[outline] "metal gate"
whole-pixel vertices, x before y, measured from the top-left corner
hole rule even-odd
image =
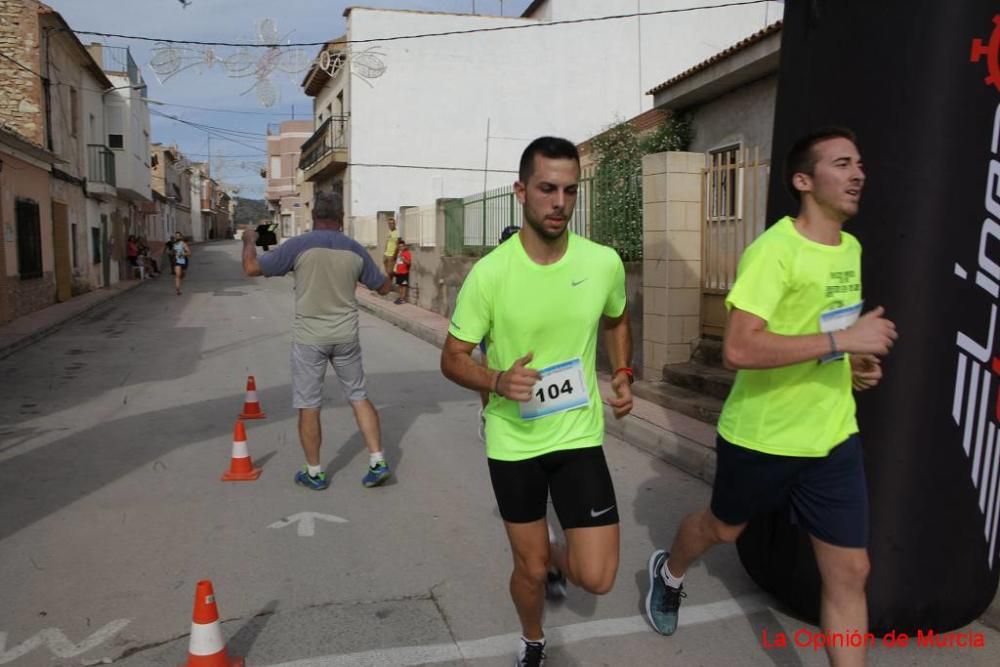
[[[702,288],[701,329],[703,334],[722,337],[726,320],[725,298],[735,279],[738,262],[743,250],[764,230],[765,222],[770,161],[760,157],[760,148],[749,149],[738,146],[731,146],[706,153],[706,167],[703,171],[702,206]]]

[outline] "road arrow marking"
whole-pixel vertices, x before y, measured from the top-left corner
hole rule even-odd
[[[293,523],[298,523],[297,532],[300,537],[312,537],[315,533],[315,521],[318,519],[333,523],[347,523],[348,520],[337,516],[313,512],[300,512],[282,519],[270,525],[269,528],[279,529],[284,527]]]
[[[0,631],[0,665],[9,663],[25,655],[40,646],[47,645],[52,654],[60,658],[71,658],[91,650],[109,639],[129,624],[130,619],[118,619],[107,624],[86,638],[78,644],[73,644],[59,628],[47,628],[8,650],[6,644],[8,636],[7,632]]]

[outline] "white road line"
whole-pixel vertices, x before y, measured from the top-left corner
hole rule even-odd
[[[471,659],[497,657],[512,653],[521,634],[513,633],[457,643],[388,648],[354,653],[314,657],[277,664],[270,667],[348,667],[405,666]],[[634,616],[584,622],[547,629],[547,644],[552,647],[566,645],[585,640],[642,633],[653,632],[644,616]],[[752,595],[738,598],[684,608],[679,623],[681,627],[716,621],[744,615],[767,608],[770,598],[764,595]]]
[[[40,646],[46,645],[54,656],[61,658],[71,658],[91,650],[108,640],[130,623],[130,619],[119,619],[110,622],[77,644],[72,643],[59,628],[48,628],[44,629],[10,649],[6,649],[7,633],[0,631],[0,665],[9,663],[27,654]]]

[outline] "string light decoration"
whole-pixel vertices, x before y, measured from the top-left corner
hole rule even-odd
[[[157,42],[151,51],[149,65],[162,85],[182,72],[196,68],[202,71],[211,70],[217,65],[231,78],[253,78],[253,84],[240,94],[245,96],[254,90],[259,105],[270,108],[280,100],[280,93],[272,81],[272,75],[278,72],[297,76],[315,65],[333,77],[347,65],[351,73],[373,87],[371,80],[382,76],[387,69],[382,51],[375,45],[361,50],[335,50],[324,49],[318,58],[313,58],[303,49],[276,45],[288,42],[291,31],[282,37],[274,20],[266,17],[257,24],[257,45],[241,46],[229,54],[220,53],[210,46]],[[253,50],[263,47],[263,54]]]

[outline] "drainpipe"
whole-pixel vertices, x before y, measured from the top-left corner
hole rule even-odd
[[[51,118],[51,97],[50,74],[51,62],[49,46],[50,46],[50,28],[46,27],[43,30],[45,62],[45,75],[42,79],[45,110],[44,121],[45,122],[47,146],[48,150],[54,151],[54,145]]]

